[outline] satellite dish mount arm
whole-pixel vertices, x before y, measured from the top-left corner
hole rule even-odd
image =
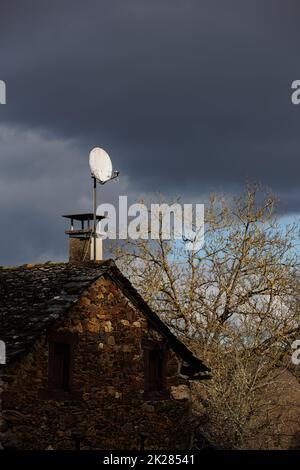
[[[108,182],[113,180],[119,177],[119,173],[121,172],[115,170],[110,178],[104,181],[98,180],[97,181],[102,185],[103,185]]]

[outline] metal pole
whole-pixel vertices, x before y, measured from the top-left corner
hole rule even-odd
[[[96,261],[96,208],[97,210],[96,203],[96,179],[97,178],[93,177],[94,182],[93,189],[93,238],[94,242],[93,251],[93,260]]]

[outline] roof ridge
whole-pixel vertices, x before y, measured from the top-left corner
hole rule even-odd
[[[26,263],[19,265],[10,265],[8,266],[0,265],[0,270],[9,270],[26,269],[30,269],[39,267],[56,266],[61,266],[63,265],[67,267],[71,266],[78,267],[95,267],[93,268],[108,266],[108,267],[112,266],[116,266],[115,262],[111,258],[106,260],[96,261],[75,262],[63,261],[49,261],[42,263]]]

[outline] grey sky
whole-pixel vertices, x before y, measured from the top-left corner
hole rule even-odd
[[[97,145],[106,148],[122,175],[120,184],[105,188],[101,196],[109,202],[120,192],[135,198],[139,194],[159,191],[188,198],[197,197],[212,190],[237,191],[248,180],[260,181],[280,194],[286,213],[298,212],[299,198],[300,107],[292,105],[290,99],[292,81],[300,78],[299,42],[300,36],[299,22],[300,4],[295,0],[150,0],[59,0],[0,0],[0,80],[5,80],[7,87],[7,104],[0,106],[0,201],[1,216],[0,265],[64,257],[65,252],[62,213],[72,210],[84,210],[90,207],[90,183],[87,158],[90,149]]]

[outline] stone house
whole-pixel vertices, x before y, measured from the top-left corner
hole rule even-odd
[[[188,449],[191,430],[191,403],[189,397],[189,384],[191,380],[200,380],[208,378],[209,369],[181,342],[149,307],[112,261],[90,262],[49,263],[0,269],[0,340],[6,344],[6,364],[1,366],[0,391],[1,400],[0,441],[3,448],[18,449],[138,449],[144,446],[148,449]]]

